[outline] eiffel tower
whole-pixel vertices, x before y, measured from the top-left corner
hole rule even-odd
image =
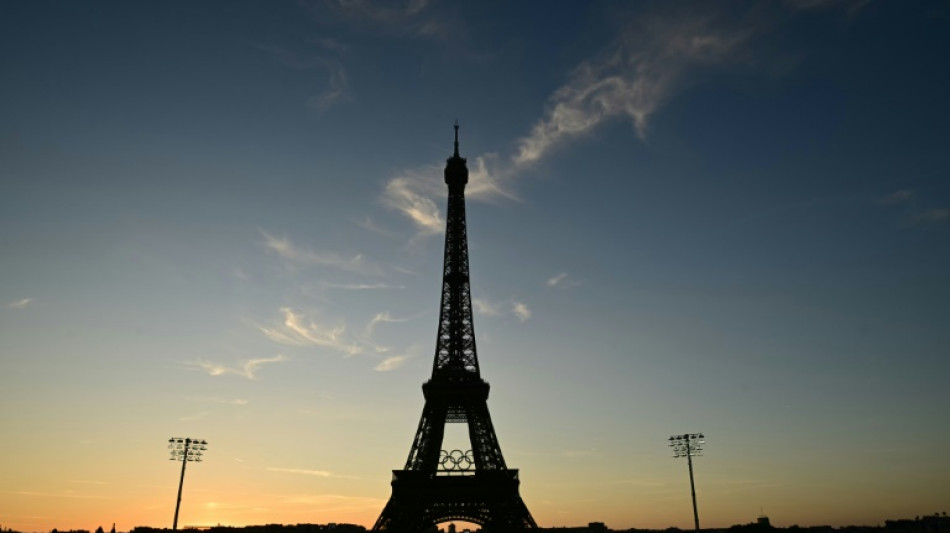
[[[425,399],[423,413],[404,469],[393,471],[391,497],[372,530],[400,533],[418,533],[429,529],[441,522],[456,520],[472,522],[493,533],[506,533],[538,528],[519,494],[518,470],[506,466],[491,420],[487,405],[489,384],[481,378],[476,350],[471,302],[464,192],[468,179],[467,160],[459,156],[458,125],[456,121],[454,153],[448,161],[443,175],[448,188],[447,221],[440,317],[432,377],[422,387]],[[447,423],[466,423],[472,449],[446,451],[441,448]]]

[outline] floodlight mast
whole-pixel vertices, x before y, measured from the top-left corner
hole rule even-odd
[[[182,494],[183,481],[185,472],[185,467],[189,461],[196,462],[201,462],[203,453],[207,448],[207,441],[201,439],[183,438],[170,438],[168,447],[171,455],[170,460],[182,461],[182,465],[173,524],[173,531],[177,529],[177,524]]]
[[[692,464],[692,456],[702,456],[702,447],[705,443],[705,436],[701,433],[695,434],[684,434],[671,436],[669,439],[669,445],[673,450],[673,458],[684,457],[687,458],[689,469],[691,493],[692,499],[694,518],[695,530],[699,532],[699,524]]]

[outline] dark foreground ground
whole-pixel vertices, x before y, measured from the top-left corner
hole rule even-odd
[[[776,533],[780,532],[797,533],[950,533],[950,518],[944,513],[937,515],[917,517],[913,519],[886,520],[884,526],[846,526],[842,527],[820,526],[800,527],[796,525],[785,528],[772,527],[767,517],[761,517],[754,523],[736,525],[726,528],[703,528],[701,533]],[[303,524],[289,525],[273,524],[238,527],[227,527],[223,526],[195,528],[187,527],[177,530],[183,533],[367,533],[367,529],[360,525],[331,523],[322,525],[314,524]],[[575,527],[538,528],[537,533],[686,533],[694,531],[675,528],[659,530],[637,529],[614,530],[597,521],[586,526]],[[170,529],[139,526],[127,533],[171,533]],[[87,530],[67,530],[61,531],[54,529],[49,533],[92,533]],[[434,529],[430,533],[457,533],[452,530]],[[94,533],[118,533],[100,528]],[[22,533],[7,528],[0,533]],[[461,530],[458,533],[464,533],[468,530]]]

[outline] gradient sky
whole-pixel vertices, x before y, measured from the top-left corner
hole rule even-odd
[[[2,2],[0,19],[0,526],[22,529],[171,526],[179,470],[164,448],[170,436],[208,439],[208,459],[186,473],[181,525],[350,522],[371,526],[390,495],[390,470],[403,467],[424,404],[420,388],[431,372],[438,318],[446,192],[440,171],[452,149],[452,122],[461,123],[461,151],[472,173],[467,193],[475,324],[482,375],[493,385],[489,406],[507,464],[521,470],[521,494],[540,526],[605,523],[612,528],[692,527],[687,464],[671,457],[665,441],[674,433],[705,432],[709,444],[695,465],[700,520],[708,528],[750,522],[763,511],[778,526],[868,524],[950,510],[950,457],[940,446],[950,438],[950,185],[950,3],[943,1],[524,2],[330,1]]]

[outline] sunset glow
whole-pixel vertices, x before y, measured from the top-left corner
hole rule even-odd
[[[705,528],[748,523],[764,512],[776,526],[865,524],[950,510],[950,457],[937,449],[948,437],[950,355],[950,3],[829,0],[634,2],[250,1],[13,1],[0,2],[0,457],[0,527],[29,532],[172,526],[181,464],[168,460],[169,437],[207,439],[204,461],[186,466],[179,526],[352,523],[371,527],[390,497],[391,472],[404,466],[424,403],[421,386],[432,372],[439,313],[446,209],[445,160],[452,155],[454,121],[470,174],[466,192],[474,328],[492,421],[507,464],[520,470],[520,495],[542,528],[603,522],[612,529],[694,527],[687,464],[666,446],[671,434],[704,433],[705,455],[693,459],[699,515]]]

